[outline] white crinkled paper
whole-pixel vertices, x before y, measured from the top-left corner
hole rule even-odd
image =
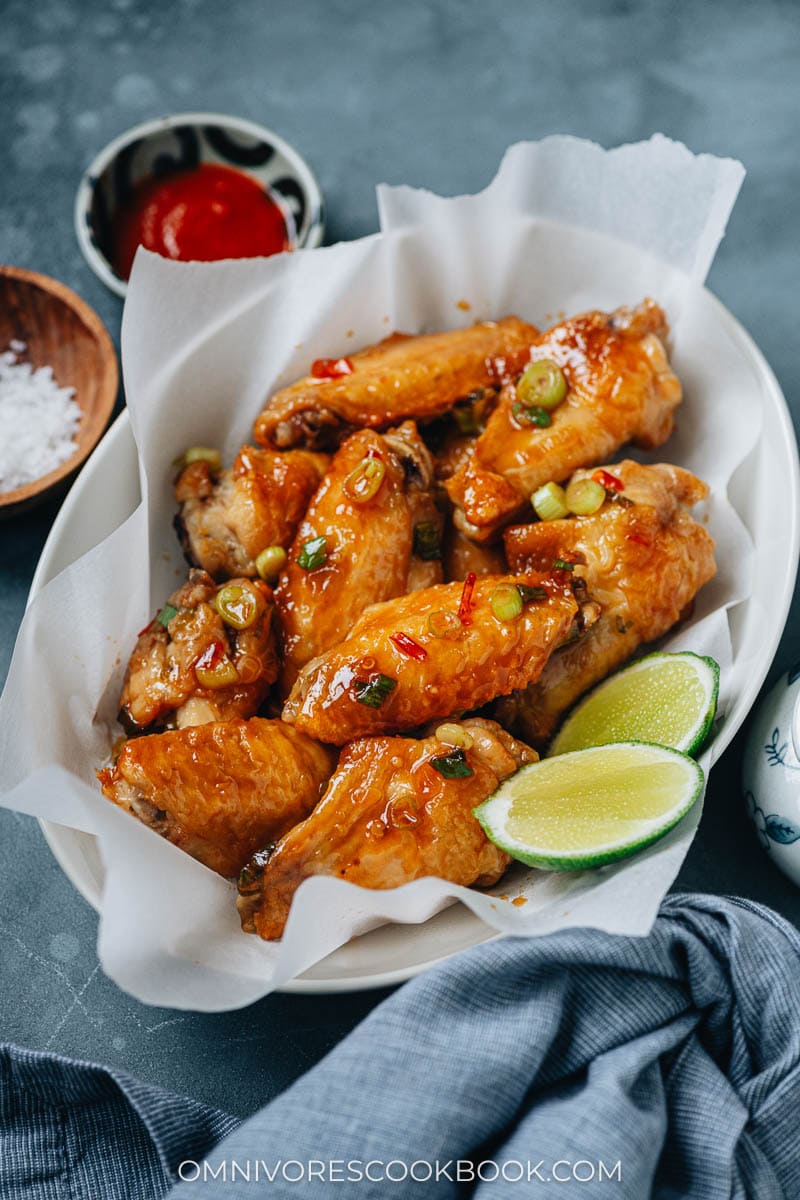
[[[722,664],[722,705],[736,688],[738,667],[732,658],[726,611],[747,596],[750,540],[726,496],[726,485],[759,436],[758,415],[749,404],[747,422],[731,419],[743,397],[736,362],[704,340],[691,314],[745,172],[737,162],[693,154],[658,135],[648,142],[609,151],[566,136],[510,148],[492,185],[479,195],[447,199],[404,187],[379,189],[382,233],[359,241],[262,260],[176,265],[139,250],[125,307],[122,355],[127,398],[140,456],[143,503],[120,528],[43,588],[26,613],[0,709],[0,758],[6,806],[98,836],[105,874],[98,947],[103,968],[119,985],[147,1003],[210,1011],[243,1006],[292,979],[352,937],[387,921],[419,924],[457,898],[498,932],[541,933],[580,923],[627,934],[645,934],[689,847],[700,813],[699,807],[660,844],[624,863],[585,874],[553,875],[515,867],[489,895],[426,878],[390,892],[367,891],[332,878],[311,878],[298,891],[282,943],[268,944],[240,931],[232,886],[104,800],[93,777],[119,731],[113,724],[124,666],[138,631],[186,572],[172,529],[172,459],[189,444],[219,445],[230,462],[271,390],[307,372],[311,359],[347,353],[399,329],[411,332],[452,327],[513,312],[543,327],[563,314],[636,302],[650,294],[666,307],[673,330],[672,358],[687,390],[675,436],[656,456],[695,469],[713,488],[706,515],[718,547],[718,576],[699,595],[693,620],[668,645],[711,654]],[[499,898],[509,894],[527,897],[519,908]]]

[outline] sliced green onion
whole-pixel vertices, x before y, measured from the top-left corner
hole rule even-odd
[[[517,382],[516,393],[520,402],[527,407],[540,407],[547,410],[555,409],[564,399],[567,393],[567,385],[566,380],[559,366],[551,359],[542,359],[528,365]]]
[[[178,614],[179,609],[167,602],[161,609],[156,616],[156,621],[167,629],[170,621]]]
[[[353,682],[357,701],[371,708],[379,708],[397,685],[397,680],[379,673],[375,678],[368,680],[362,680],[358,679]]]
[[[566,502],[571,512],[578,516],[591,515],[598,511],[607,498],[606,490],[597,480],[585,478],[571,481],[566,490]]]
[[[490,596],[490,604],[494,615],[500,622],[509,622],[518,618],[523,611],[523,601],[518,587],[513,584],[500,584],[494,588]]]
[[[456,723],[446,722],[436,728],[435,734],[436,738],[446,744],[466,750],[471,748],[473,744],[473,736],[461,725]]]
[[[467,435],[476,435],[479,431],[479,426],[474,411],[471,406],[465,405],[462,406],[456,405],[453,410],[453,415],[459,428],[460,433]]]
[[[552,566],[552,570],[557,571],[564,571],[573,572],[577,563],[561,559],[554,559]]]
[[[440,531],[436,522],[426,521],[415,526],[413,532],[413,554],[424,561],[432,561],[441,559],[441,548]]]
[[[517,584],[516,586],[523,604],[546,599],[548,594],[545,588],[540,586],[531,586],[523,584]]]
[[[380,458],[374,455],[367,455],[345,479],[342,486],[345,493],[352,501],[358,504],[366,503],[376,496],[382,485],[386,472],[386,465]]]
[[[562,519],[568,515],[569,509],[566,500],[566,493],[561,486],[552,481],[539,488],[534,494],[531,499],[532,506],[541,520],[548,521]]]
[[[182,468],[198,461],[204,461],[208,462],[213,471],[220,471],[222,466],[221,454],[217,449],[203,446],[189,447],[175,462],[174,465]]]
[[[327,561],[327,538],[322,535],[308,540],[303,544],[296,560],[299,566],[305,570],[312,571],[322,566]]]
[[[451,610],[438,610],[429,614],[427,624],[428,630],[431,635],[438,638],[453,636],[461,632],[462,626],[457,613]]]
[[[195,666],[195,673],[198,683],[203,687],[214,690],[233,685],[239,681],[239,675],[233,662],[225,656],[211,667]]]
[[[238,630],[247,629],[254,623],[258,615],[258,600],[252,588],[243,584],[228,583],[219,589],[214,600],[214,607],[225,623]]]
[[[264,549],[257,557],[255,561],[256,570],[261,578],[268,581],[275,580],[287,563],[287,554],[284,548],[278,545],[273,545]]]
[[[544,407],[538,406],[528,406],[516,401],[512,406],[512,413],[514,417],[519,424],[524,424],[531,425],[543,428],[549,427],[552,423],[552,419],[549,413]]]
[[[466,761],[466,756],[463,749],[457,748],[447,755],[435,757],[430,760],[433,767],[446,779],[466,778],[472,775],[473,771]]]

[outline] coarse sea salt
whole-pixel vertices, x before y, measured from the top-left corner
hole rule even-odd
[[[0,493],[10,491],[40,478],[60,465],[74,453],[77,445],[75,439],[82,412],[74,398],[75,388],[61,387],[54,378],[52,368],[46,365],[35,370],[30,363],[20,360],[28,347],[16,338],[7,350],[0,354]]]

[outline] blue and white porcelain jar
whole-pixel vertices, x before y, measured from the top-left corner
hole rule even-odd
[[[755,825],[759,841],[773,860],[796,884],[800,885],[800,664],[778,681],[761,703],[754,716],[744,757],[743,782],[748,813]]]

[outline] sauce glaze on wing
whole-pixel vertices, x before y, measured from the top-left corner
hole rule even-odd
[[[364,738],[350,743],[343,751],[325,795],[309,817],[289,832],[272,851],[255,855],[239,880],[239,908],[243,928],[266,939],[281,938],[295,891],[306,877],[327,874],[370,889],[390,889],[428,875],[464,886],[491,886],[500,878],[511,860],[487,839],[472,810],[495,790],[499,783],[519,767],[536,759],[536,754],[490,721],[473,719],[441,728],[452,732],[455,727],[469,747],[462,751],[466,777],[446,778],[433,764],[439,758],[453,753],[453,745],[436,735],[419,740],[395,737]]]
[[[278,720],[252,718],[247,721],[233,720],[136,738],[125,744],[115,765],[97,773],[106,797],[216,872],[228,877],[236,875],[255,851],[276,840],[309,814],[318,800],[334,767],[335,754]]]
[[[367,734],[413,729],[428,721],[472,709],[537,679],[551,653],[597,615],[592,605],[579,606],[568,572],[510,577],[485,576],[429,588],[374,605],[361,616],[345,639],[311,662],[302,670],[283,709],[283,719],[322,741],[338,745]],[[492,595],[500,584],[506,588],[535,588],[534,597],[524,604],[515,620],[499,620],[492,607]],[[431,631],[444,627],[442,636]]]
[[[386,428],[407,419],[430,420],[446,412],[459,400],[480,387],[490,386],[498,379],[495,360],[503,360],[502,370],[527,357],[527,348],[539,331],[511,315],[496,322],[485,322],[460,330],[414,336],[398,333],[349,357],[353,372],[329,378],[307,377],[272,395],[255,424],[255,438],[259,444],[283,449],[296,445],[320,450],[333,448],[352,428]]]
[[[680,383],[670,368],[662,340],[668,334],[665,313],[648,299],[634,309],[620,309],[611,314],[592,312],[567,320],[541,335],[531,347],[531,361],[552,360],[561,369],[569,389],[565,400],[551,412],[551,424],[543,428],[521,423],[513,408],[518,403],[514,382],[507,383],[469,459],[445,484],[456,510],[454,518],[460,530],[479,541],[488,540],[520,512],[535,489],[552,480],[562,481],[578,468],[600,462],[629,440],[649,450],[662,444],[673,430],[674,412],[683,397]]]
[[[188,561],[219,581],[237,576],[257,577],[256,557],[269,546],[288,547],[309,501],[327,467],[327,456],[302,451],[276,452],[245,445],[239,451],[231,468],[216,474],[206,460],[193,462],[182,470],[175,484],[175,495],[179,505],[175,525]]]
[[[298,530],[276,592],[282,639],[284,688],[288,691],[301,667],[342,639],[368,605],[441,581],[440,549],[442,518],[433,500],[433,470],[431,459],[412,421],[405,424],[384,434],[364,429],[348,437],[334,457]],[[352,485],[353,473],[370,461],[385,471],[376,492],[368,499],[359,498]],[[309,570],[303,564],[303,547],[320,536],[325,539],[325,561]],[[423,546],[419,530],[428,533]]]
[[[583,639],[554,653],[537,682],[496,704],[496,717],[539,747],[551,737],[561,717],[584,692],[623,664],[639,646],[663,636],[679,621],[699,590],[715,573],[713,538],[688,510],[708,494],[707,486],[687,470],[666,464],[647,466],[628,460],[603,468],[625,485],[616,500],[609,498],[594,515],[508,528],[503,536],[509,561],[515,571],[535,569],[555,555],[569,554],[579,562],[575,569],[601,607],[601,615]],[[591,472],[579,471],[574,478],[588,478]]]
[[[233,580],[229,586],[240,585],[252,598],[255,615],[250,627],[238,630],[224,622],[214,603],[219,588],[205,571],[191,570],[188,581],[175,591],[160,614],[140,633],[128,665],[120,698],[120,722],[129,734],[138,734],[156,727],[196,725],[254,715],[279,672],[273,624],[274,601],[271,588],[261,580]],[[203,665],[231,677],[225,686],[202,686],[195,671]]]

